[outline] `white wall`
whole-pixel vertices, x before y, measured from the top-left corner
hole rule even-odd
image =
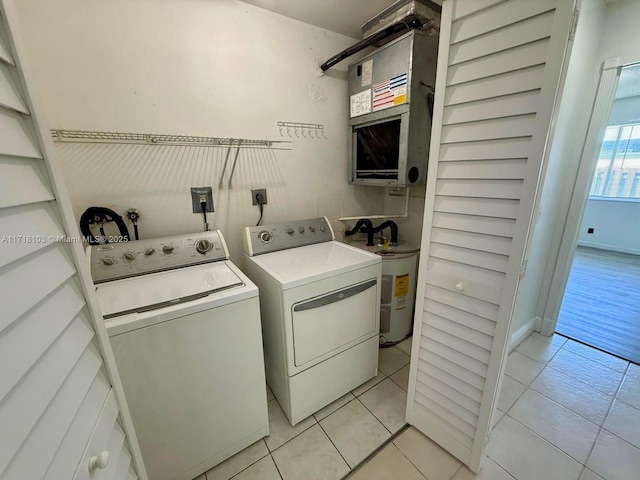
[[[579,244],[595,246],[633,253],[638,253],[638,241],[640,237],[637,219],[640,212],[640,203],[602,200],[588,200],[580,229]],[[605,27],[605,31],[598,55],[600,62],[617,56],[640,51],[640,31],[637,20],[640,16],[640,2],[633,0],[626,0],[608,6]],[[596,232],[592,235],[586,234],[587,227],[594,227]],[[612,117],[620,114],[620,110],[616,111],[612,110]]]
[[[596,248],[640,255],[640,206],[640,202],[636,201],[613,200],[609,199],[591,199],[587,202],[579,234],[578,244]],[[586,233],[590,227],[595,229],[593,234]]]
[[[546,260],[542,254],[535,255],[536,261],[546,263],[539,289],[534,288],[537,283],[526,277],[520,288],[520,293],[516,305],[517,316],[514,320],[513,334],[517,334],[517,329],[527,322],[532,309],[533,299],[537,297],[537,305],[534,310],[537,321],[545,314],[550,296],[551,282],[558,262],[563,260],[558,257],[575,179],[575,172],[576,151],[581,150],[584,142],[584,131],[590,116],[599,77],[600,67],[605,59],[640,50],[640,31],[637,27],[637,19],[640,15],[640,2],[633,0],[625,0],[608,5],[599,0],[583,0],[573,56],[580,52],[586,62],[581,72],[576,69],[577,75],[573,81],[568,77],[564,94],[563,106],[567,95],[578,95],[572,119],[562,127],[561,118],[558,121],[555,138],[566,138],[565,144],[575,141],[572,155],[563,160],[572,164],[569,170],[556,182],[562,192],[557,202],[547,202],[547,212],[550,208],[557,212],[555,224],[550,230],[534,231],[530,246],[529,267],[534,250],[547,252]],[[542,328],[545,332],[552,331],[556,318],[544,318]],[[542,195],[542,204],[541,211],[544,216],[544,199],[550,189],[545,185]],[[554,182],[551,172],[545,180]],[[573,88],[583,82],[588,82],[581,88]],[[560,117],[564,114],[561,107]],[[581,28],[588,24],[590,28]],[[531,273],[528,267],[527,276]]]
[[[413,244],[416,248],[420,248],[422,233],[422,220],[424,216],[424,211],[426,188],[424,185],[410,188],[410,192],[408,215],[406,218],[398,218],[392,219],[398,224],[399,236],[401,239]],[[384,213],[390,215],[400,214],[404,212],[406,203],[406,196],[400,196],[386,195],[384,198]]]
[[[209,221],[225,233],[234,260],[239,260],[241,227],[256,223],[259,211],[251,205],[250,188],[268,188],[268,203],[265,208],[264,223],[324,215],[333,218],[383,210],[383,188],[347,186],[348,150],[346,63],[341,64],[322,77],[316,65],[353,43],[354,39],[311,26],[235,0],[204,1],[112,0],[25,0],[17,3],[28,53],[49,122],[53,128],[126,131],[282,140],[275,122],[280,120],[324,124],[328,140],[291,138],[290,151],[242,151],[232,190],[216,188],[224,159],[224,150],[188,157],[180,150],[150,152],[136,147],[63,145],[58,149],[76,216],[92,205],[107,206],[121,213],[134,206],[141,211],[140,231],[143,238],[200,230],[202,217],[191,212],[189,186],[213,186],[216,211]]]
[[[608,249],[623,251],[630,253],[638,253],[639,247],[640,230],[637,226],[640,210],[640,203],[603,200],[588,200],[586,205],[579,235],[579,243],[586,245],[591,244],[608,245]],[[598,53],[599,64],[609,58],[640,51],[640,31],[637,20],[640,16],[640,2],[636,0],[624,0],[607,6],[604,33]],[[628,118],[634,118],[629,113],[627,108],[616,107],[614,102],[610,122],[613,123],[614,116],[619,120],[623,114]],[[594,235],[586,235],[586,229],[591,226],[596,229]],[[634,104],[640,99],[633,97]],[[625,219],[634,219],[630,222]],[[636,121],[640,116],[635,116]],[[618,238],[617,243],[613,238]]]
[[[587,200],[579,233],[578,244],[591,247],[634,254],[640,254],[640,206],[640,202],[614,199],[594,199]],[[640,118],[640,96],[615,100],[612,106],[608,124],[612,125],[639,122]],[[588,234],[588,228],[594,228],[594,233]]]
[[[601,61],[611,58],[640,50],[640,30],[638,27],[638,19],[640,15],[640,3],[636,0],[622,0],[607,6],[606,11],[606,20],[604,30],[605,34],[603,35],[598,54]]]
[[[593,102],[599,76],[599,64],[597,51],[601,38],[605,15],[605,7],[601,0],[583,0],[575,39],[567,72],[565,87],[563,91],[550,153],[544,177],[537,210],[537,220],[533,226],[526,255],[527,265],[525,277],[520,282],[512,321],[511,336],[513,344],[524,339],[534,328],[539,329],[537,320],[541,315],[538,306],[539,298],[544,294],[543,287],[548,269],[553,267],[547,262],[559,248],[559,238],[554,238],[554,233],[560,231],[564,220],[558,217],[563,208],[567,210],[570,199],[572,180],[576,173],[587,129],[591,106]]]

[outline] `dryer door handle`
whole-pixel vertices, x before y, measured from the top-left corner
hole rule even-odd
[[[377,279],[372,279],[363,283],[349,287],[339,291],[331,293],[321,297],[294,305],[293,310],[295,312],[304,311],[322,307],[348,298],[358,294],[376,285],[377,283]]]

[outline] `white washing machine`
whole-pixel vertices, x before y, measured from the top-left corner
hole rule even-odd
[[[222,236],[218,231],[89,247],[87,253],[98,298],[102,311],[149,478],[155,480],[190,480],[268,434],[268,422],[258,289],[228,258],[228,251]]]
[[[333,232],[326,217],[265,226],[245,228],[244,247],[245,254],[244,271],[259,286],[267,381],[292,425],[294,425],[377,374],[380,300],[381,258],[377,255],[335,241]]]

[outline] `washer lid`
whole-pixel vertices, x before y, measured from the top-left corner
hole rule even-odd
[[[96,292],[104,318],[109,318],[135,312],[143,312],[173,305],[203,297],[215,292],[244,285],[243,281],[233,272],[225,262],[220,262],[184,268],[104,283],[96,286]]]
[[[274,252],[254,257],[248,257],[268,273],[285,289],[293,287],[357,269],[381,263],[381,258],[377,255],[358,249],[337,241],[332,241]]]

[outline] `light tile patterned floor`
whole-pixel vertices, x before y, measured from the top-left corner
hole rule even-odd
[[[477,476],[417,430],[409,428],[388,443],[377,455],[354,471],[350,470],[401,429],[406,395],[410,342],[380,352],[380,375],[314,415],[301,427],[291,428],[274,399],[269,402],[272,434],[203,475],[196,480],[330,480],[344,478],[357,480],[638,480],[640,470],[640,367],[556,335],[550,338],[534,333],[510,355],[497,410],[493,416],[494,428],[487,450],[488,457],[482,471]]]
[[[534,333],[510,355],[499,401],[493,420],[495,426],[487,449],[488,457],[482,471],[477,476],[415,429],[407,429],[367,464],[349,475],[350,480],[402,478],[396,472],[408,471],[406,478],[426,480],[637,480],[640,476],[640,367],[557,335],[548,338]],[[419,471],[419,476],[410,467]]]
[[[291,427],[272,392],[267,388],[270,430],[270,435],[200,476],[195,480],[337,480],[344,478],[347,474],[403,427],[406,407],[409,355],[411,347],[411,338],[396,346],[379,350],[379,375],[372,379],[295,426]],[[423,480],[424,478],[414,466],[409,469],[414,476],[394,477],[401,478]],[[388,458],[403,457],[400,452]],[[375,475],[385,475],[382,471]],[[369,478],[387,478],[373,476]]]

